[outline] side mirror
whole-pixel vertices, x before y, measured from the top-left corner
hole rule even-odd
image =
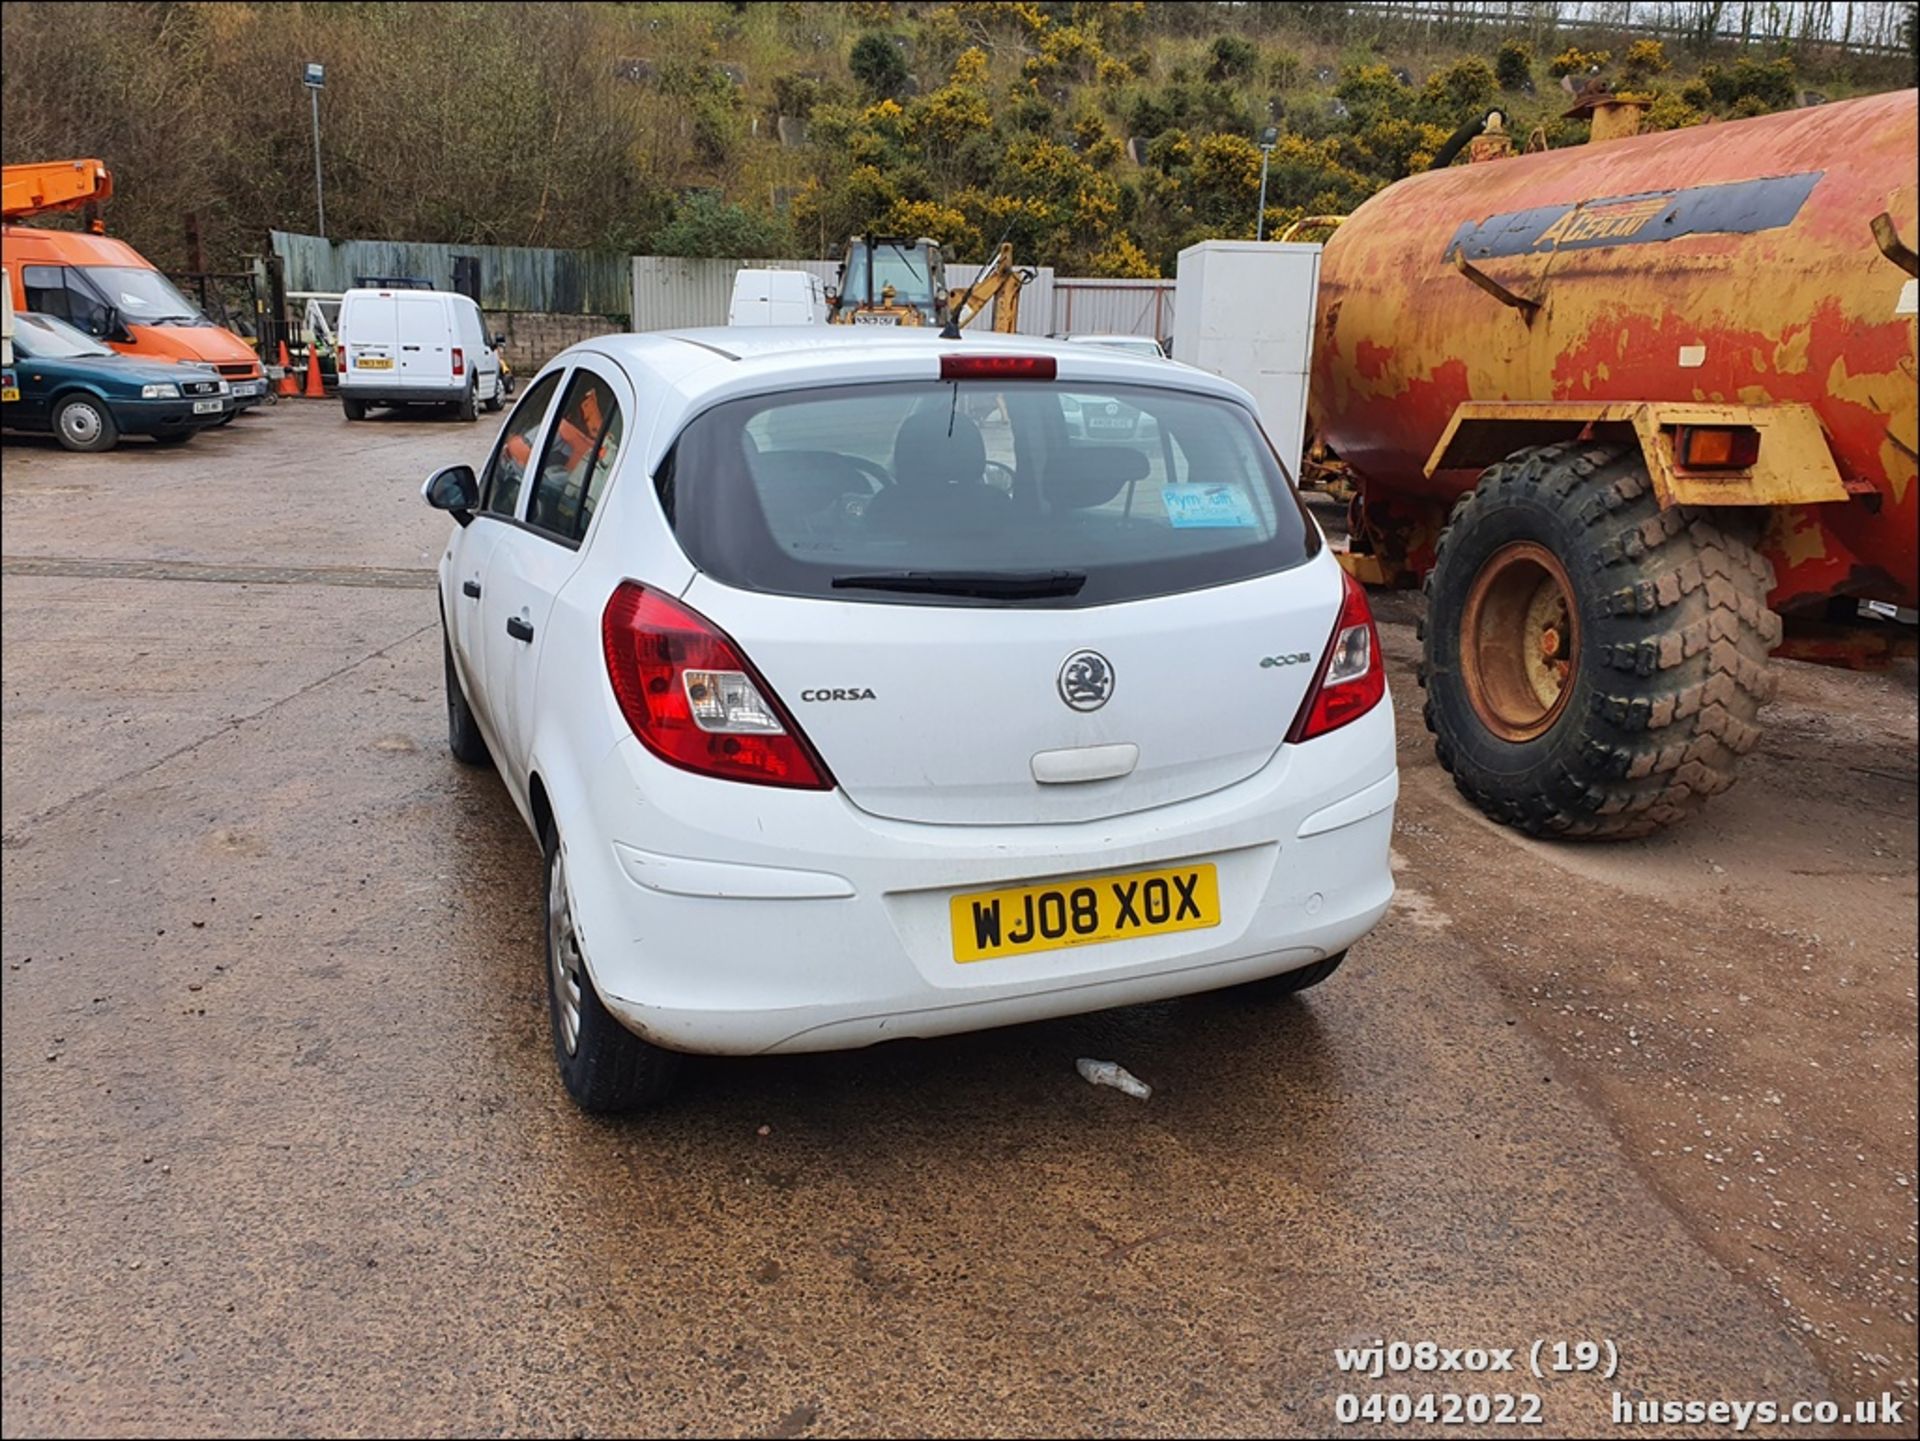
[[[495,333],[492,338],[492,347],[497,350],[504,346],[507,337],[502,333]]]
[[[478,480],[472,468],[466,464],[446,467],[431,474],[422,486],[422,496],[430,507],[449,512],[463,527],[471,522],[473,510],[479,505]]]

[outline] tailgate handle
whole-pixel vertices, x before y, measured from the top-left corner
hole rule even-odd
[[[1030,760],[1034,780],[1041,784],[1072,784],[1124,777],[1132,772],[1138,763],[1139,747],[1131,742],[1052,750],[1035,753]]]

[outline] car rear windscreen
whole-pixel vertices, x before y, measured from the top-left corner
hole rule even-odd
[[[689,422],[656,477],[664,507],[686,554],[700,570],[733,587],[769,593],[929,604],[1093,605],[1170,594],[1249,578],[1299,565],[1321,542],[1267,441],[1244,409],[1226,401],[1171,388],[1062,382],[928,381],[806,389],[721,403]]]

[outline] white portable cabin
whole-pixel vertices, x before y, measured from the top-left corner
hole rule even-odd
[[[1265,429],[1297,481],[1305,442],[1308,386],[1322,246],[1318,244],[1241,241],[1205,241],[1180,251],[1177,262],[1173,358],[1237,382],[1255,396]]]

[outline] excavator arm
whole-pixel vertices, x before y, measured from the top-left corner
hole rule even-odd
[[[952,303],[952,313],[958,328],[966,328],[991,304],[994,310],[992,330],[997,333],[1013,333],[1017,330],[1020,292],[1035,272],[1014,268],[1012,243],[1002,242],[994,259]]]
[[[72,160],[3,166],[0,170],[0,218],[11,223],[52,212],[78,210],[105,200],[112,195],[112,177],[103,162],[97,159]]]

